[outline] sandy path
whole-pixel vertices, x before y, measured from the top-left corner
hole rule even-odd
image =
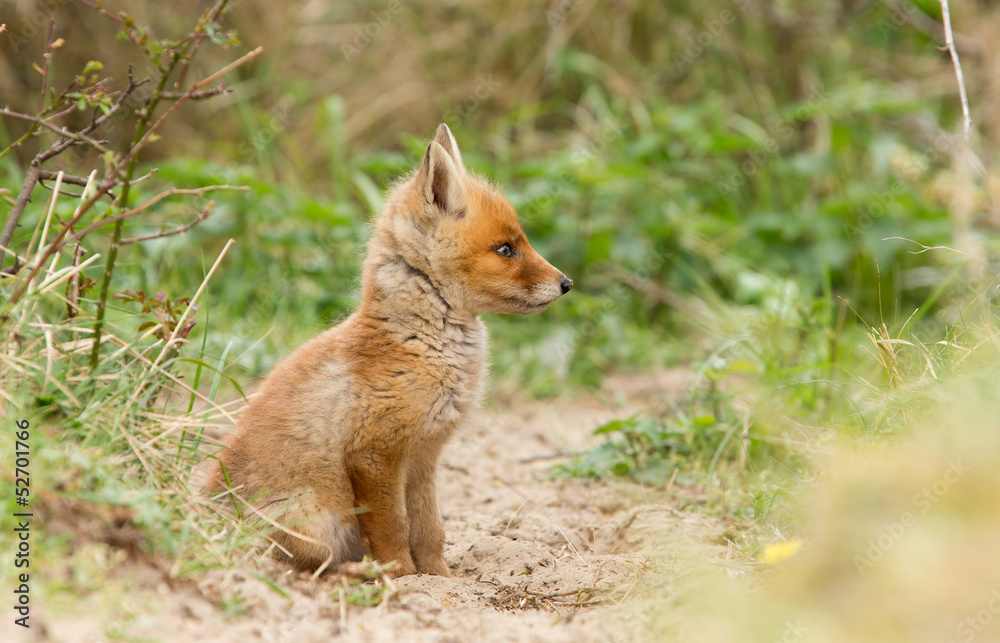
[[[595,440],[591,432],[598,424],[637,410],[652,390],[660,399],[684,378],[669,375],[608,384],[600,398],[523,403],[509,402],[484,411],[446,449],[439,477],[439,494],[446,527],[446,558],[456,578],[413,576],[397,580],[399,592],[379,608],[340,607],[336,579],[324,578],[314,584],[268,561],[261,569],[211,572],[196,582],[170,582],[161,571],[134,569],[136,591],[103,617],[49,618],[28,637],[8,638],[5,624],[0,630],[2,640],[108,641],[108,619],[113,619],[127,639],[174,641],[554,641],[626,641],[641,638],[633,600],[655,585],[661,604],[672,583],[693,560],[725,557],[725,547],[710,544],[725,529],[719,521],[694,513],[678,511],[673,499],[633,484],[548,479],[553,454],[579,450]],[[246,613],[227,617],[218,598],[238,591]],[[284,597],[253,576],[254,572],[268,576],[289,596]],[[700,551],[696,558],[678,552]]]

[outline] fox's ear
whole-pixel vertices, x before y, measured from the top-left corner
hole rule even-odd
[[[464,180],[451,157],[442,145],[433,140],[426,149],[421,166],[416,177],[417,186],[421,189],[426,202],[435,206],[444,212],[457,213],[464,207],[466,196]]]
[[[464,174],[465,170],[458,144],[449,128],[445,123],[441,123],[437,129],[434,141],[441,145],[444,149],[451,157],[459,171]]]

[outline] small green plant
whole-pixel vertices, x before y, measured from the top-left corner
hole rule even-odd
[[[678,428],[669,428],[657,418],[633,416],[625,419],[613,420],[594,429],[594,435],[604,435],[609,438],[605,443],[592,449],[582,456],[567,463],[556,465],[552,473],[557,477],[569,476],[603,478],[614,476],[629,476],[637,481],[652,484],[663,484],[669,481],[675,470],[674,454],[685,455],[691,451],[683,441],[684,431]]]
[[[338,589],[333,598],[348,604],[364,607],[375,607],[390,599],[396,593],[396,585],[387,573],[394,565],[394,561],[383,565],[366,556],[362,561],[355,563],[349,563],[341,566],[342,575]]]
[[[197,313],[197,306],[192,306],[191,297],[184,297],[173,300],[166,298],[164,292],[159,292],[154,296],[147,299],[145,291],[138,291],[127,290],[115,295],[114,298],[137,303],[141,306],[141,314],[146,315],[153,315],[156,320],[149,320],[141,323],[136,330],[141,333],[152,328],[154,336],[161,340],[166,341],[174,334],[181,338],[186,338],[197,322],[192,318],[193,314],[188,317],[183,327],[177,328],[186,308],[191,306],[193,313]]]
[[[350,590],[345,595],[345,599],[348,604],[364,607],[374,607],[380,605],[383,601],[388,589],[386,584],[373,581],[367,581],[367,582],[351,585]]]
[[[222,609],[226,617],[231,619],[246,615],[249,611],[249,607],[247,606],[245,598],[239,589],[235,593],[221,596],[218,600],[220,608]]]
[[[721,463],[739,463],[740,467],[745,466],[753,442],[734,409],[728,402],[730,398],[719,393],[715,379],[709,379],[710,387],[693,391],[683,404],[675,404],[669,413],[659,416],[636,414],[624,419],[613,420],[596,428],[593,434],[606,437],[605,442],[569,462],[556,465],[552,474],[557,477],[567,476],[601,478],[612,477],[628,477],[645,485],[661,485],[675,482],[686,485],[701,483],[711,478]]]

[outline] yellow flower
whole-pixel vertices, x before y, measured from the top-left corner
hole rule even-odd
[[[759,560],[768,565],[776,565],[793,556],[801,548],[803,541],[799,539],[794,539],[789,541],[771,544],[765,548]]]

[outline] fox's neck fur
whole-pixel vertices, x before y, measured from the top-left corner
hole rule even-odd
[[[487,331],[479,316],[452,305],[446,299],[432,277],[404,257],[388,230],[376,231],[376,237],[369,247],[369,255],[365,262],[362,279],[361,305],[357,314],[371,323],[378,324],[402,342],[411,345],[418,343],[428,349],[425,354],[471,375],[485,374],[487,363]],[[468,382],[475,389],[473,397],[478,397],[481,383]]]

